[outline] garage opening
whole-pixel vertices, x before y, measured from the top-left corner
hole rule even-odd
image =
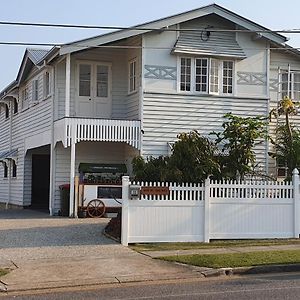
[[[46,154],[32,154],[32,179],[31,202],[31,208],[36,209],[49,211],[49,198],[50,176],[50,155]]]

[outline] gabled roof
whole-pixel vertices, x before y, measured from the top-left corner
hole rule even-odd
[[[230,11],[216,4],[211,4],[203,7],[157,20],[132,27],[128,29],[120,30],[90,38],[81,40],[66,44],[61,47],[60,54],[65,54],[80,51],[88,48],[97,46],[134,36],[149,32],[155,30],[167,27],[211,14],[215,14],[236,24],[250,31],[261,31],[262,36],[277,44],[281,44],[287,41],[286,37],[277,33],[272,32],[268,29],[252,21]]]
[[[47,57],[48,53],[52,51],[52,48],[51,50],[39,49],[35,49],[27,48],[25,51],[19,70],[17,76],[16,80],[12,81],[9,85],[0,92],[0,99],[2,99],[6,95],[17,87],[18,87],[21,82],[23,81],[34,66],[38,66],[40,62],[44,60]]]

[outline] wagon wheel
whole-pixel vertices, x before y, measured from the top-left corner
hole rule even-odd
[[[105,205],[103,201],[99,199],[94,199],[90,201],[87,206],[87,212],[90,217],[94,218],[98,217],[99,218],[103,216],[105,212]]]

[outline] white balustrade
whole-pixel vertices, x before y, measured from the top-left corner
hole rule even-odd
[[[54,138],[56,142],[62,140],[64,147],[69,147],[74,139],[75,144],[81,141],[95,141],[118,142],[124,142],[135,148],[140,149],[140,133],[141,135],[140,121],[122,120],[77,118],[65,118],[55,122],[54,126],[55,130]]]

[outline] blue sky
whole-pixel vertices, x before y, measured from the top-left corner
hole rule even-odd
[[[168,16],[200,7],[212,3],[212,1],[186,0],[153,0],[149,1],[137,0],[86,0],[82,1],[66,0],[1,0],[0,21],[32,22],[92,25],[130,26]],[[254,0],[250,1],[232,0],[214,2],[268,28],[275,30],[300,28],[299,16],[300,6],[300,0],[275,1],[271,0]],[[18,42],[55,43],[64,43],[104,33],[102,30],[76,29],[39,28],[27,27],[17,27],[0,25],[0,41]],[[16,78],[22,57],[26,46],[0,46],[0,91]],[[290,36],[289,44],[295,47],[300,47],[300,34],[294,34]]]

